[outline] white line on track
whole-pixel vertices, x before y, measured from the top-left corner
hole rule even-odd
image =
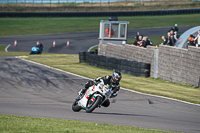
[[[132,90],[131,90],[124,88],[120,88],[120,89],[131,92],[136,93],[142,95],[144,95],[154,97],[165,99],[166,99],[179,102],[192,105],[199,106],[200,106],[200,104],[196,104],[180,100],[174,99],[175,98],[170,98],[162,96],[155,95],[149,94],[144,93]],[[86,79],[91,80],[92,80],[92,79],[79,75],[69,72],[59,69],[55,68],[42,64],[32,61],[24,59],[25,58],[20,58],[16,56],[14,57],[17,58],[18,58],[25,61],[35,64],[42,66],[44,66],[48,68],[56,70],[62,72],[73,75],[74,76],[75,76]]]
[[[88,51],[89,53],[91,49],[99,45],[95,45],[91,47],[88,49]]]
[[[7,44],[9,45],[5,48],[5,52],[9,52],[7,50],[10,46],[10,44]]]

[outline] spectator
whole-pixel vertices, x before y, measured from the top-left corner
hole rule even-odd
[[[175,42],[178,40],[179,36],[177,33],[177,31],[174,31],[174,36]]]
[[[137,47],[137,43],[139,39],[139,33],[138,31],[135,37],[135,41],[133,45],[136,45]]]
[[[198,30],[198,33],[194,40],[196,41],[196,47],[200,47],[200,30]]]
[[[143,44],[143,36],[141,35],[139,35],[137,42],[137,46],[141,47]]]
[[[162,37],[163,43],[162,42],[163,45],[174,46],[175,42],[174,35],[173,37],[169,31],[167,34],[168,35],[166,39],[163,35]]]
[[[173,31],[177,31],[178,34],[178,24],[176,24],[171,28]]]
[[[174,31],[172,30],[170,30],[171,37],[172,36],[174,35]]]
[[[163,36],[160,38],[164,41],[160,44],[165,45],[166,45],[166,40],[165,36]]]
[[[147,40],[147,45],[153,46],[153,45],[152,41],[147,37],[149,36],[146,36]]]
[[[148,45],[153,46],[153,45],[152,41],[147,37],[149,36],[145,36],[144,38],[143,36],[143,42],[141,46],[142,47],[146,48]]]
[[[195,39],[194,41],[195,38],[196,37],[191,34],[189,38],[188,37],[188,41],[187,44],[191,46],[195,46]]]
[[[145,36],[144,35],[142,45],[139,47],[143,47],[146,48],[148,44],[147,45],[148,41],[147,43],[147,37]]]

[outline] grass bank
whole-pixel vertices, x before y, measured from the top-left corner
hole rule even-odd
[[[30,117],[16,116],[6,115],[0,114],[0,132],[6,133],[21,132],[26,133],[24,132],[33,133],[39,132],[42,133],[52,132],[53,133],[57,132],[62,133],[62,132],[69,133],[85,133],[94,132],[98,133],[102,132],[107,133],[125,133],[123,132],[130,133],[173,133],[171,132],[158,130],[137,128],[138,127],[122,126],[105,124],[101,124],[85,122],[70,120],[55,119],[45,118],[38,118]]]
[[[0,36],[22,35],[42,34],[59,33],[73,32],[92,31],[99,31],[99,28],[100,20],[108,20],[108,17],[46,17],[42,18],[38,17],[17,18],[13,17],[11,18],[0,18]],[[188,15],[177,15],[155,16],[125,16],[123,17],[119,16],[118,19],[120,21],[129,21],[130,23],[128,26],[129,29],[140,28],[161,27],[172,27],[176,23],[180,26],[184,26],[199,25],[200,19],[199,14],[190,14]],[[134,34],[133,37],[135,36]]]

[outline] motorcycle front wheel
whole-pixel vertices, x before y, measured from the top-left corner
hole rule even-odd
[[[78,105],[78,100],[76,99],[72,106],[72,110],[75,112],[79,112],[82,108],[79,106]]]
[[[102,99],[100,96],[97,96],[94,100],[92,95],[88,100],[87,106],[86,107],[86,111],[87,113],[91,113],[100,103]]]

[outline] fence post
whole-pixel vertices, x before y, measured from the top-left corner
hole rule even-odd
[[[200,76],[199,79],[198,88],[200,88]]]
[[[158,61],[159,49],[157,48],[155,49],[154,50],[154,72],[153,76],[154,78],[158,78]]]

